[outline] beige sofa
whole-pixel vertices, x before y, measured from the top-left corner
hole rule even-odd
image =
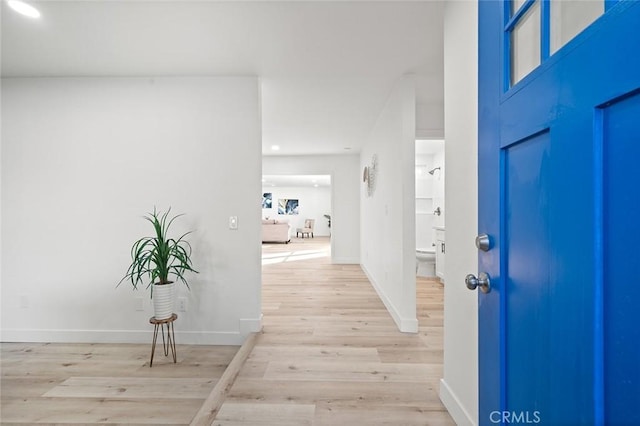
[[[262,222],[262,242],[278,242],[289,243],[290,239],[290,226],[288,222],[280,221],[271,219],[267,220],[263,219]]]

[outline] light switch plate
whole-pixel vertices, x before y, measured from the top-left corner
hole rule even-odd
[[[229,229],[233,230],[237,230],[238,228],[238,220],[237,216],[230,216],[229,221]]]
[[[185,297],[179,297],[178,300],[178,307],[179,311],[184,312],[188,311],[187,310],[187,298]]]

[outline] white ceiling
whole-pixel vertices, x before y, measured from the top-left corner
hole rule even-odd
[[[405,74],[417,75],[418,103],[442,105],[443,99],[443,5],[441,1],[257,1],[122,1],[86,0],[82,1],[31,1],[42,13],[41,19],[33,20],[17,15],[3,3],[1,32],[2,40],[1,71],[3,77],[38,76],[179,76],[239,75],[258,76],[262,82],[263,153],[271,154],[270,146],[276,144],[282,148],[277,155],[357,152],[373,126],[395,82]]]

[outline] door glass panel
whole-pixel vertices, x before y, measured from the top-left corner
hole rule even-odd
[[[513,86],[541,63],[541,49],[540,42],[541,38],[540,25],[541,21],[540,10],[540,3],[536,2],[523,17],[511,33],[511,85]]]
[[[583,30],[604,13],[605,5],[603,0],[556,0],[551,1],[550,14],[550,54],[554,53]]]

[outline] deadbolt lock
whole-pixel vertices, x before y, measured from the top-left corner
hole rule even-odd
[[[492,247],[492,242],[490,236],[487,234],[481,234],[476,237],[475,242],[476,247],[481,250],[485,252],[489,251]]]

